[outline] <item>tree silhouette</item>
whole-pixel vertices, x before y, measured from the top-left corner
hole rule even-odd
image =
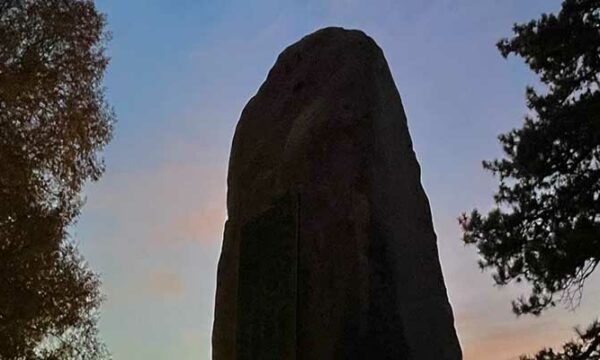
[[[532,357],[526,356],[521,356],[519,360],[596,360],[600,359],[600,324],[597,320],[584,331],[577,329],[578,339],[567,343],[563,346],[562,352],[556,352],[551,349],[544,349]]]
[[[114,117],[104,99],[102,84],[103,73],[109,61],[103,53],[107,38],[104,16],[97,11],[92,0],[0,0],[0,359],[97,359],[109,356],[96,335],[96,311],[101,301],[98,277],[90,271],[68,236],[68,228],[76,220],[83,202],[80,193],[85,182],[98,180],[104,170],[100,152],[110,139]]]
[[[523,126],[499,137],[505,153],[505,158],[484,163],[484,167],[500,177],[499,189],[495,196],[497,207],[484,216],[474,209],[470,215],[463,214],[459,219],[464,231],[464,243],[476,246],[481,257],[480,263],[481,269],[494,269],[493,278],[498,285],[524,281],[532,285],[530,294],[513,302],[513,308],[516,314],[538,314],[562,301],[568,307],[576,307],[579,303],[585,281],[596,268],[600,258],[600,0],[564,0],[559,14],[543,14],[540,19],[513,26],[514,37],[500,41],[497,46],[504,57],[513,54],[520,56],[539,77],[544,92],[528,87],[526,93],[529,112]],[[592,331],[580,341],[597,347],[591,351],[597,354],[598,332]],[[567,354],[570,350],[565,347],[565,353],[555,357],[540,353],[536,359],[576,359]],[[568,346],[579,346],[573,342]]]

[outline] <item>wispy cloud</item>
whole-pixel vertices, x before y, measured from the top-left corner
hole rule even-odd
[[[555,346],[566,340],[563,334],[552,321],[540,321],[533,324],[526,323],[522,325],[512,324],[505,326],[491,326],[482,321],[479,323],[480,335],[472,339],[464,344],[464,358],[467,360],[484,359],[489,360],[499,360],[518,359],[521,354],[531,353],[533,349],[539,349],[550,346]]]
[[[143,288],[147,294],[163,298],[181,298],[184,294],[185,290],[185,286],[181,278],[172,270],[165,268],[161,268],[153,270],[147,274]]]
[[[213,244],[219,241],[225,218],[225,175],[223,169],[181,164],[179,165],[167,165],[156,168],[118,174],[111,174],[88,194],[89,204],[85,211],[91,215],[104,215],[110,217],[114,230],[122,240],[139,243],[145,246],[155,244],[163,245],[168,244],[174,245],[193,242],[204,244]]]

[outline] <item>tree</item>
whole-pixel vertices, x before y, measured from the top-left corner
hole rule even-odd
[[[577,329],[579,340],[569,342],[563,346],[562,352],[556,352],[551,349],[544,349],[536,354],[534,357],[525,356],[521,356],[520,360],[600,360],[600,324],[597,320],[584,331]]]
[[[531,284],[531,293],[513,302],[513,309],[518,315],[528,313],[537,315],[561,302],[570,307],[578,306],[584,284],[600,261],[600,0],[565,0],[558,15],[546,14],[525,24],[514,24],[514,37],[501,40],[497,45],[504,58],[511,54],[522,57],[530,68],[539,76],[541,91],[529,86],[525,93],[530,114],[525,117],[523,126],[499,137],[505,153],[505,158],[484,163],[484,167],[499,177],[499,188],[495,196],[496,207],[485,216],[475,210],[460,217],[464,243],[476,246],[480,255],[480,268],[493,270],[493,278],[498,285],[524,281]],[[593,337],[581,337],[582,341],[598,347],[598,331]],[[542,357],[538,359],[573,359],[578,357]]]
[[[104,16],[98,12],[92,0],[0,0],[0,359],[96,359],[108,356],[96,333],[96,312],[101,301],[98,277],[89,269],[69,236],[68,229],[75,222],[83,203],[81,191],[85,182],[98,180],[104,169],[101,151],[111,138],[114,116],[104,98],[102,79],[108,60],[104,53],[107,39]]]

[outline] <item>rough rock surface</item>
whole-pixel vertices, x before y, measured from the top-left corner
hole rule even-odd
[[[212,359],[390,359],[449,360],[462,359],[441,270],[428,201],[420,182],[420,169],[414,153],[401,100],[382,52],[373,40],[360,31],[326,28],[309,35],[286,49],[279,57],[264,83],[243,111],[234,136],[230,159],[228,181],[228,214],[218,271]]]

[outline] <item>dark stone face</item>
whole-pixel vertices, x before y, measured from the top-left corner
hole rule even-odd
[[[266,211],[242,226],[239,265],[237,345],[240,359],[259,359],[272,360],[293,358],[296,343],[297,257],[297,243],[296,206],[294,196],[289,193]]]
[[[231,151],[228,180],[228,216],[218,272],[213,345],[213,359],[415,359],[456,360],[462,358],[441,271],[428,201],[420,183],[420,170],[412,146],[401,101],[382,52],[373,40],[360,31],[326,28],[306,37],[282,53],[258,92],[245,107],[237,127]]]

